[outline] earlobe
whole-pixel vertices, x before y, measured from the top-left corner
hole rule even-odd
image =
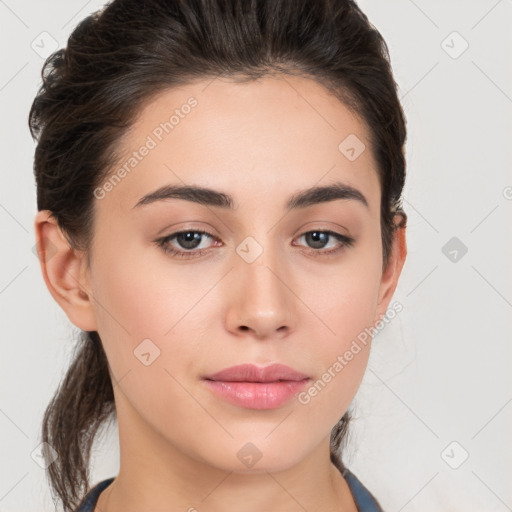
[[[395,221],[395,229],[393,233],[392,246],[388,264],[383,273],[379,290],[377,313],[377,319],[379,319],[385,314],[398,283],[407,254],[406,235],[406,223],[407,217],[403,214],[397,214],[401,217],[401,221]]]
[[[84,279],[85,253],[74,249],[61,230],[56,220],[48,210],[38,211],[35,217],[34,228],[39,262],[45,283],[52,296],[65,312],[71,322],[80,329],[87,331],[96,331],[97,329],[89,283]]]

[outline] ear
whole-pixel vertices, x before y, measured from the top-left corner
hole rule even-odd
[[[386,269],[384,269],[379,290],[376,321],[380,320],[382,316],[386,313],[387,309],[395,291],[407,255],[406,238],[406,224],[407,218],[406,214],[402,212],[398,212],[394,217],[395,228],[392,239],[392,245],[388,264]]]
[[[72,248],[70,244],[58,225],[57,221],[49,210],[43,210],[36,213],[34,226],[38,256],[43,276],[48,289],[55,300],[59,304],[73,324],[84,331],[97,331],[97,327],[91,300],[92,296],[89,284],[85,253]]]

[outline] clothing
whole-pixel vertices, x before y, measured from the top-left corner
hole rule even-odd
[[[358,512],[383,512],[381,507],[373,496],[352,472],[347,469],[342,473],[352,493]],[[114,477],[104,480],[99,483],[88,492],[75,512],[94,512],[94,508],[101,492],[114,480]]]

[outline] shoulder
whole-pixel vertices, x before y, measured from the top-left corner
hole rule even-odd
[[[93,512],[96,504],[98,500],[100,493],[114,481],[114,476],[98,483],[88,492],[79,505],[75,512]]]
[[[355,475],[346,467],[342,473],[349,486],[358,510],[360,512],[384,512],[377,500]]]

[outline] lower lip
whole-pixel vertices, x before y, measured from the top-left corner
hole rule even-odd
[[[256,409],[274,409],[282,406],[303,389],[310,380],[309,378],[301,381],[282,381],[262,383],[250,382],[229,382],[223,381],[203,380],[212,391],[228,401],[236,405],[247,408]]]

